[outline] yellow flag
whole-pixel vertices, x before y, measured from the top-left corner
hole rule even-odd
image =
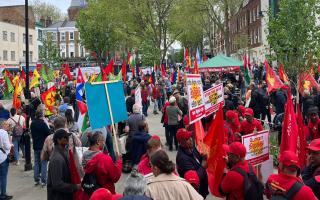
[[[19,79],[19,78],[16,80],[15,89],[14,93],[18,96],[20,96],[23,89],[22,84],[21,86],[21,81]]]
[[[33,73],[33,78],[30,84],[30,89],[34,87],[39,84],[39,78],[40,76],[36,69],[35,69]]]
[[[17,80],[19,80],[19,76],[16,75],[13,79],[12,81],[13,85],[16,85]]]

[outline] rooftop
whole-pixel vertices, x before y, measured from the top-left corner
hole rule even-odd
[[[47,27],[48,28],[56,28],[71,27],[75,27],[76,23],[76,21],[59,21],[61,22],[57,22]]]

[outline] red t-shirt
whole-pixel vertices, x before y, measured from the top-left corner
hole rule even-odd
[[[242,121],[241,126],[240,132],[244,135],[250,134],[254,132],[254,128],[255,129],[258,131],[262,131],[263,129],[263,128],[260,121],[259,121],[255,119],[253,119],[252,123],[250,123],[246,120]]]
[[[234,169],[239,168],[248,173],[249,171],[249,166],[247,161],[242,161],[233,166],[231,170],[226,174],[221,183],[221,188],[222,192],[229,195],[229,200],[244,200],[244,177],[239,173],[235,171],[234,170]]]
[[[271,191],[275,191],[279,190],[285,192],[287,192],[293,185],[297,181],[302,183],[302,180],[298,177],[288,175],[281,173],[277,174],[272,174],[268,179],[267,183],[266,194],[269,200],[271,197],[273,192]],[[315,200],[317,199],[314,194],[312,190],[312,189],[305,185],[295,194],[295,196],[291,199],[294,200],[304,200],[302,199],[309,200]]]
[[[152,173],[152,170],[150,165],[150,161],[149,157],[145,154],[146,155],[143,155],[139,163],[137,168],[138,172],[142,174],[142,175],[146,175]]]

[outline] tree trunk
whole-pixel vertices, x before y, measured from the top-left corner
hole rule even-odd
[[[225,1],[225,14],[224,12],[225,16],[225,33],[224,37],[225,41],[225,51],[227,56],[230,56],[231,52],[230,51],[230,35],[229,20],[230,22],[229,15],[229,6],[227,1]]]

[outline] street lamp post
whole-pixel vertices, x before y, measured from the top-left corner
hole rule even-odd
[[[29,27],[28,8],[28,0],[25,0],[25,37],[26,52],[25,56],[26,66],[26,85],[24,93],[25,93],[26,103],[26,114],[27,118],[26,121],[26,130],[24,135],[25,151],[25,171],[28,171],[32,169],[31,158],[31,144],[30,146],[31,141],[29,131],[30,111],[29,101],[31,97],[29,87]]]

